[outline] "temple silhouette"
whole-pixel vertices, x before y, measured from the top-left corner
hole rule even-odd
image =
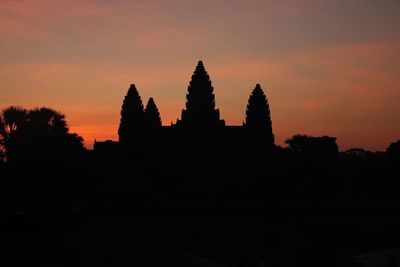
[[[121,118],[118,132],[119,142],[108,140],[103,142],[95,141],[94,150],[107,152],[117,149],[139,150],[150,142],[154,145],[161,143],[168,143],[173,146],[180,144],[219,144],[225,147],[233,145],[237,146],[244,145],[242,141],[253,142],[264,149],[271,151],[274,147],[274,137],[268,100],[260,85],[256,85],[249,98],[243,125],[237,126],[227,126],[224,120],[220,118],[220,113],[216,105],[214,90],[210,77],[206,70],[202,61],[198,61],[187,90],[185,107],[181,113],[181,118],[169,126],[162,126],[160,114],[153,98],[149,99],[145,109],[136,84],[131,84],[123,102],[121,110]]]

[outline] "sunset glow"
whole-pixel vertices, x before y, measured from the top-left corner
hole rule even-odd
[[[284,145],[284,140],[295,134],[328,135],[336,137],[341,150],[358,147],[374,150],[384,150],[391,142],[400,139],[400,1],[349,0],[249,1],[193,1],[173,0],[137,1],[119,0],[115,1],[93,0],[68,1],[34,0],[2,0],[0,6],[0,108],[17,105],[29,108],[44,106],[51,107],[65,114],[71,130],[83,136],[87,147],[91,148],[95,140],[118,139],[117,132],[122,101],[131,83],[136,84],[144,103],[152,96],[158,106],[164,126],[175,122],[184,107],[188,84],[198,60],[203,61],[213,83],[217,108],[228,125],[241,125],[244,119],[248,97],[256,84],[260,83],[269,100],[273,128],[277,144]]]

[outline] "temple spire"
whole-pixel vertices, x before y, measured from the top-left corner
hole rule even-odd
[[[177,122],[178,125],[190,128],[214,128],[224,125],[224,121],[220,119],[219,109],[215,109],[215,96],[213,92],[213,87],[209,76],[205,69],[203,62],[199,60],[191,79],[186,97],[186,109],[182,110],[182,116],[181,120]]]
[[[269,144],[274,144],[274,136],[272,130],[272,125],[269,106],[267,98],[264,93],[260,85],[261,84],[257,84],[250,96],[248,102],[246,113],[246,119],[244,125],[246,128],[255,130],[259,132],[264,132]]]
[[[146,127],[149,129],[154,129],[161,128],[162,124],[162,123],[159,111],[152,97],[150,97],[144,111],[145,115]]]
[[[121,111],[121,117],[120,124],[118,132],[120,142],[129,142],[136,141],[136,136],[144,129],[144,125],[145,121],[143,104],[139,93],[134,84],[131,84],[128,90],[127,94],[124,99]]]

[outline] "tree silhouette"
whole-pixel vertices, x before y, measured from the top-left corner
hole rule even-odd
[[[397,141],[392,143],[391,143],[387,149],[386,148],[386,153],[391,157],[400,159],[400,140]]]
[[[152,97],[149,99],[144,112],[145,114],[146,127],[151,128],[149,129],[159,128],[162,126],[162,122],[161,119],[160,114],[156,105]]]
[[[285,143],[289,145],[289,149],[297,153],[301,153],[309,156],[313,156],[317,157],[322,155],[325,156],[336,156],[338,153],[338,147],[336,143],[336,138],[327,136],[317,137],[310,136],[306,135],[295,135],[291,138],[286,140]]]
[[[27,112],[24,108],[12,106],[2,110],[0,116],[0,146],[2,147],[3,153],[10,157],[15,153],[17,153],[18,148],[17,141],[20,136],[23,129],[26,125],[27,117]]]
[[[32,134],[44,134],[49,133],[59,137],[68,133],[69,130],[66,122],[65,115],[58,112],[50,108],[35,108],[37,109],[30,110],[28,114],[28,128]]]
[[[143,104],[140,96],[134,84],[131,84],[128,90],[127,94],[124,99],[121,111],[121,118],[118,132],[119,136],[119,142],[129,142],[135,139],[135,133],[140,133],[143,129],[145,124]]]
[[[37,148],[51,150],[74,151],[83,149],[83,139],[75,133],[71,134],[67,125],[65,115],[50,108],[41,107],[43,108],[37,108],[29,111],[27,115],[27,125],[24,138],[28,143],[27,145]]]
[[[274,136],[272,130],[272,124],[270,115],[270,111],[268,101],[261,87],[258,83],[255,88],[250,95],[247,107],[246,113],[246,117],[244,125],[247,128],[265,132],[269,143],[274,144]]]
[[[23,155],[29,157],[33,153],[36,155],[44,155],[50,152],[63,152],[83,150],[83,139],[76,134],[69,133],[69,129],[64,115],[50,108],[39,108],[28,111],[22,108],[16,107],[9,107],[2,111],[0,123],[0,143],[5,153],[8,160],[12,160],[18,156]]]
[[[290,138],[285,141],[286,144],[288,144],[290,150],[294,151],[295,152],[302,152],[308,148],[310,140],[313,137],[306,135],[297,134]]]
[[[222,126],[224,125],[224,121],[220,120],[219,110],[215,108],[215,98],[211,81],[209,76],[205,69],[202,61],[199,61],[197,66],[192,76],[188,89],[186,107],[182,112],[182,117],[178,124],[193,128],[206,128]]]

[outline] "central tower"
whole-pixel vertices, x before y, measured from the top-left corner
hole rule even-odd
[[[200,129],[209,128],[215,128],[224,126],[225,124],[224,120],[220,120],[220,115],[219,110],[215,108],[215,98],[211,81],[209,76],[205,69],[202,61],[199,61],[191,79],[186,97],[186,109],[182,110],[181,120],[177,120],[177,126],[188,128]]]

